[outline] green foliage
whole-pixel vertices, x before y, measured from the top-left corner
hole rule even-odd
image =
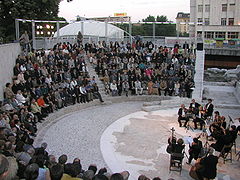
[[[168,21],[167,16],[163,15],[159,16],[159,14],[156,18],[153,16],[149,15],[149,16],[141,21],[146,22],[167,22]]]
[[[182,37],[189,37],[189,33],[183,32],[185,33],[179,33],[179,36]]]
[[[154,16],[149,15],[149,16],[141,21],[145,22],[155,22],[156,20]]]
[[[154,16],[149,15],[149,16],[141,21],[146,22],[145,24],[138,23],[132,24],[132,35],[134,36],[138,35],[143,36],[153,36],[153,24],[148,24],[147,22],[167,22],[168,20],[167,16],[162,15],[155,18]],[[156,24],[155,27],[155,35],[158,36],[176,36],[176,25],[174,24]],[[129,32],[129,25],[127,24],[113,24],[115,25],[127,32]]]
[[[168,21],[167,16],[161,15],[162,16],[157,16],[156,21],[157,22],[167,22]]]
[[[22,19],[47,20],[62,20],[65,18],[60,18],[58,17],[59,7],[60,0],[1,0],[0,3],[0,38],[2,37],[5,43],[6,42],[13,41],[15,36],[15,19],[18,18]],[[20,27],[22,31],[26,30],[30,31],[31,29],[31,24],[29,23],[22,23]]]

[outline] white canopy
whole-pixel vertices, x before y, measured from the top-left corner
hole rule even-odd
[[[105,30],[106,26],[105,22],[101,22],[89,20],[87,20],[85,21],[79,21],[72,23],[69,24],[65,26],[59,30],[59,35],[60,37],[65,36],[77,36],[79,31],[81,32],[83,36],[90,36],[101,37],[105,37]],[[124,38],[124,31],[121,29],[111,24],[107,24],[107,32],[108,30],[107,37],[110,38]],[[57,37],[57,31],[54,35],[54,37]],[[83,33],[82,30],[82,22],[83,22]]]

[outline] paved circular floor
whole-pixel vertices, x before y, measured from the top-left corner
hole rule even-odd
[[[136,179],[140,174],[144,174],[151,178],[158,176],[165,180],[171,177],[175,179],[183,180],[191,179],[188,174],[190,167],[185,164],[186,158],[184,159],[182,175],[177,172],[173,172],[169,173],[169,156],[166,152],[167,140],[171,135],[170,128],[175,127],[177,137],[185,137],[190,135],[195,138],[202,132],[198,131],[193,132],[177,127],[177,108],[171,109],[148,112],[141,111],[142,102],[126,102],[124,103],[117,103],[109,105],[91,107],[62,117],[48,128],[42,136],[40,141],[48,143],[48,152],[58,157],[63,154],[67,154],[70,162],[76,157],[80,157],[83,167],[85,169],[91,164],[97,164],[99,168],[106,167],[113,172],[119,172],[123,170],[128,170],[131,175],[130,179]],[[239,171],[239,162],[235,162],[228,164],[219,163],[218,170],[218,175],[219,179],[226,179],[236,180],[240,178],[237,172]],[[238,115],[238,110],[230,110],[234,117]],[[223,113],[229,113],[229,110],[223,109],[219,111]]]

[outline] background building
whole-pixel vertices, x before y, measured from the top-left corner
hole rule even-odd
[[[190,22],[192,22],[190,25],[190,37],[194,38],[195,37],[200,37],[206,39],[220,39],[224,40],[239,39],[240,37],[240,0],[190,0]]]
[[[107,22],[105,21],[110,22],[114,22],[112,23],[117,22],[115,23],[122,22],[131,22],[131,17],[126,15],[128,14],[126,13],[114,13],[114,16],[105,17],[101,17],[87,18],[87,19],[96,21]]]
[[[178,33],[183,35],[184,34],[188,34],[189,32],[189,25],[190,17],[190,13],[186,13],[180,12],[177,14],[176,21],[176,30]]]

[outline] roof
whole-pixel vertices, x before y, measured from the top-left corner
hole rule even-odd
[[[60,37],[63,36],[77,36],[79,32],[80,31],[83,35],[88,36],[105,37],[105,29],[106,25],[105,22],[101,22],[89,20],[85,20],[87,21],[79,21],[71,23],[65,26],[59,30],[59,33]],[[108,33],[108,37],[113,38],[122,38],[124,35],[124,31],[121,29],[111,24],[108,24],[107,27]],[[54,35],[55,38],[57,35],[57,31]],[[83,33],[82,30],[82,23],[83,25]]]
[[[187,13],[179,12],[177,15],[176,19],[179,18],[190,18],[190,13]]]

